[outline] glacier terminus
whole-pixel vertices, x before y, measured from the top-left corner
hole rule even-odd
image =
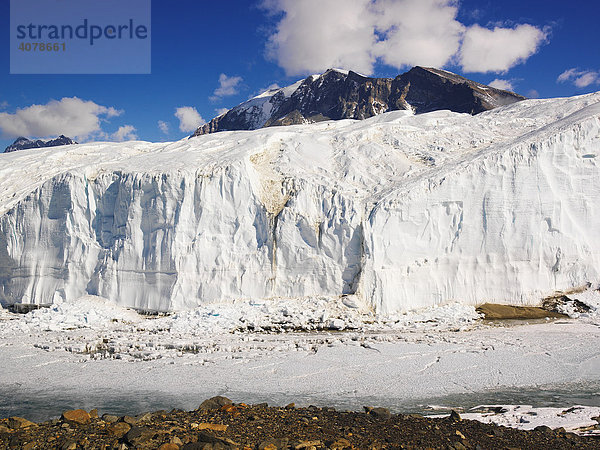
[[[123,306],[156,311],[184,310],[211,303],[255,299],[353,296],[380,315],[453,302],[473,305],[481,303],[536,304],[545,296],[600,283],[600,93],[569,98],[522,101],[475,115],[436,111],[415,116],[410,110],[388,112],[363,120],[326,121],[313,124],[208,134],[170,143],[92,143],[0,154],[0,300],[4,306],[17,303],[46,305],[90,295],[105,297]]]

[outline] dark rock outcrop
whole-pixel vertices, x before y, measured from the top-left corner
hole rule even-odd
[[[71,138],[61,135],[57,138],[46,141],[40,140],[31,140],[24,137],[20,137],[16,139],[14,143],[9,146],[5,149],[5,153],[28,149],[37,148],[43,148],[67,145],[78,144]]]
[[[450,72],[431,68],[415,67],[409,71],[394,78],[375,78],[363,76],[351,71],[347,72],[331,69],[320,75],[313,75],[291,86],[266,92],[237,106],[199,128],[194,136],[229,130],[249,130],[271,126],[282,126],[331,120],[352,119],[362,120],[385,112],[397,110],[412,110],[417,114],[440,110],[450,110],[456,112],[474,114],[526,99],[520,95],[480,84]]]

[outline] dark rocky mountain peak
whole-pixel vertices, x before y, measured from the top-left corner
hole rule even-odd
[[[235,107],[224,114],[213,119],[195,132],[194,136],[229,130],[250,130],[271,126],[282,126],[331,120],[352,119],[362,120],[385,112],[397,110],[412,110],[416,115],[437,110],[450,110],[456,112],[474,114],[525,99],[520,95],[481,84],[447,71],[417,66],[393,79],[367,77],[354,72],[330,69],[320,75],[312,75],[288,87],[268,91]]]
[[[31,140],[27,138],[23,137],[19,137],[9,146],[5,149],[5,153],[28,149],[35,148],[42,148],[59,146],[77,144],[74,140],[70,138],[63,135],[61,135],[57,138],[46,141],[40,140]]]

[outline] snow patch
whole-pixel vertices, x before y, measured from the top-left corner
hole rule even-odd
[[[576,406],[565,408],[541,407],[534,408],[528,405],[483,405],[471,409],[478,412],[472,412],[461,414],[461,418],[526,430],[532,430],[539,426],[547,426],[553,429],[563,428],[567,431],[575,432],[582,435],[600,435],[599,423],[600,407]]]

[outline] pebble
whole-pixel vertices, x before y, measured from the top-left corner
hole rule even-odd
[[[15,430],[22,429],[38,425],[26,419],[19,417],[10,417],[8,420],[8,427]]]
[[[101,419],[105,422],[110,423],[114,423],[118,421],[120,419],[117,416],[108,414],[104,414]]]
[[[77,442],[73,440],[68,440],[61,446],[61,450],[75,450],[77,447]]]
[[[121,421],[133,426],[137,424],[138,423],[138,419],[134,417],[126,415],[121,418]]]
[[[312,447],[317,447],[322,446],[322,442],[319,440],[312,440],[310,441],[302,441],[295,445],[294,448],[296,450],[307,449],[307,450],[311,448]]]
[[[133,427],[124,435],[124,440],[130,445],[137,447],[141,446],[151,440],[155,433],[151,430],[146,428],[140,427]]]
[[[176,444],[172,443],[164,443],[166,444],[162,444],[159,448],[159,450],[179,450],[180,446]]]
[[[272,450],[287,449],[289,440],[286,438],[281,438],[277,439],[271,439],[263,442],[259,444],[258,449],[261,450]]]
[[[201,423],[196,425],[195,429],[196,428],[199,430],[206,430],[206,429],[220,432],[224,432],[228,429],[228,425],[221,424],[205,423]],[[193,428],[194,424],[191,424]]]
[[[326,443],[329,449],[336,450],[341,450],[352,447],[351,443],[347,440],[343,438],[342,438],[335,440],[336,441]]]
[[[117,436],[115,437],[121,438],[127,433],[131,430],[131,426],[128,424],[124,422],[117,422],[110,424],[107,428],[108,432],[112,435]]]

